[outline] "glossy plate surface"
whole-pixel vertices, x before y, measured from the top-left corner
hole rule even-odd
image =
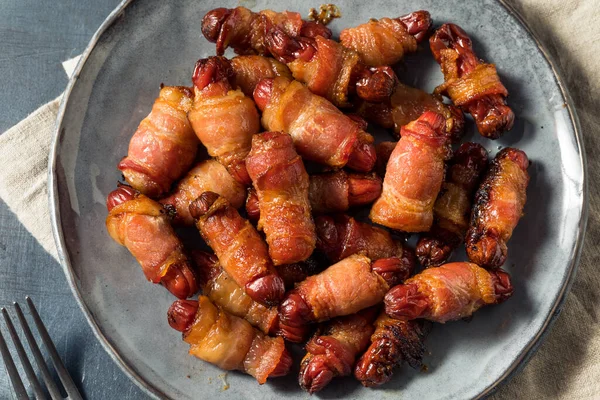
[[[180,340],[180,335],[168,326],[165,313],[174,298],[164,289],[147,283],[139,267],[126,249],[111,241],[104,227],[106,197],[121,177],[115,166],[126,153],[129,139],[142,118],[149,112],[161,83],[188,86],[195,60],[214,54],[214,46],[200,35],[200,19],[211,8],[238,6],[235,1],[126,1],[106,21],[88,47],[63,100],[50,163],[50,204],[60,257],[71,286],[99,340],[133,380],[153,395],[180,399],[199,398],[305,399],[309,396],[297,387],[297,366],[290,376],[259,386],[251,377],[236,373],[227,373],[187,355],[188,346]],[[525,361],[558,311],[577,265],[586,219],[585,162],[577,122],[559,78],[533,38],[513,14],[499,2],[488,0],[479,2],[418,0],[407,2],[374,0],[340,2],[343,18],[330,25],[335,33],[373,18],[401,15],[419,9],[429,9],[437,27],[444,22],[456,22],[472,36],[476,53],[489,62],[496,62],[500,76],[510,92],[509,102],[517,117],[514,129],[496,142],[481,139],[470,123],[467,139],[483,143],[493,156],[501,147],[515,146],[526,151],[533,163],[525,213],[509,244],[509,258],[505,268],[512,274],[516,293],[507,303],[479,311],[471,322],[457,322],[435,327],[428,339],[427,373],[413,371],[406,366],[398,369],[392,382],[378,390],[368,390],[349,378],[337,379],[317,397],[436,399],[472,398],[486,395]],[[426,47],[416,56],[410,57],[398,73],[406,83],[430,90],[442,81],[441,73]],[[305,14],[320,3],[293,1],[247,1],[240,4],[255,9],[295,10]],[[225,379],[230,389],[223,390]]]

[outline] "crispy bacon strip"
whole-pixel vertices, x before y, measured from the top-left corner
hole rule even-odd
[[[392,285],[406,279],[412,272],[403,260],[396,258],[381,259],[372,263],[370,259],[362,255],[353,255],[331,266],[319,274],[309,277],[298,285],[295,289],[289,292],[280,307],[280,320],[290,327],[303,326],[308,323],[325,321],[335,317],[353,314],[363,309],[379,303]]]
[[[480,144],[468,142],[461,145],[450,162],[445,181],[434,206],[434,223],[430,232],[422,236],[419,240],[416,247],[416,254],[421,264],[426,267],[443,265],[450,257],[452,253],[463,241],[469,225],[472,198],[480,180],[487,167],[488,161],[487,151]]]
[[[161,89],[159,96],[156,100],[150,113],[140,124],[129,144],[128,155],[121,160],[118,166],[128,183],[137,190],[150,197],[156,198],[169,191],[172,184],[184,174],[191,166],[197,153],[198,141],[194,134],[187,117],[187,112],[191,109],[193,94],[188,87],[174,87],[166,86]]]
[[[355,27],[342,30],[340,34],[340,41],[342,45],[357,52],[366,65],[373,67],[396,64],[403,59],[405,54],[415,52],[418,44],[424,38],[432,23],[429,12],[421,10],[395,18],[372,19],[368,22]]]
[[[207,150],[209,155],[215,158],[226,167],[230,174],[239,182],[245,185],[251,184],[245,166],[245,159],[251,147],[252,136],[259,132],[260,126],[258,113],[252,99],[245,96],[241,90],[233,90],[232,82],[233,78],[233,69],[228,59],[221,57],[211,57],[197,61],[193,75],[193,79],[195,96],[193,106],[188,116],[194,131]]]
[[[375,153],[372,136],[364,131],[355,123],[325,99],[312,93],[309,89],[297,81],[291,81],[283,76],[273,79],[263,79],[257,86],[254,93],[254,98],[257,105],[262,112],[262,123],[265,128],[272,131],[282,131],[291,135],[297,151],[304,159],[313,161],[336,168],[348,167],[361,172],[369,172],[375,164]]]
[[[259,81],[266,78],[273,78],[282,76],[292,80],[292,75],[288,67],[284,64],[272,58],[268,57],[253,55],[238,56],[231,59],[231,64],[234,73],[233,82],[233,87],[239,87],[246,96],[251,97],[256,86]]]
[[[315,221],[317,236],[317,248],[325,254],[331,262],[337,262],[354,254],[363,254],[373,260],[384,258],[399,257],[406,265],[407,269],[414,270],[415,264],[415,256],[411,250],[400,242],[393,239],[387,230],[366,223],[358,222],[353,218],[343,214],[323,215],[316,217]]]
[[[172,294],[179,298],[184,299],[193,295],[198,291],[198,284],[195,273],[191,266],[189,261],[183,250],[183,245],[173,230],[168,220],[167,215],[161,205],[127,186],[122,186],[109,194],[107,200],[107,206],[109,213],[106,219],[106,227],[111,237],[118,243],[126,247],[140,264],[147,279],[153,283],[159,283],[166,287]]]
[[[183,340],[190,345],[190,353],[196,357],[226,370],[238,370],[253,376],[260,384],[264,384],[267,379],[286,375],[291,367],[292,359],[281,337],[269,337],[251,326],[248,322],[225,311],[216,307],[207,296],[199,296],[198,301],[186,300],[180,300],[173,303],[168,311],[168,321],[171,327],[183,333]]]
[[[435,200],[440,190],[444,175],[444,162],[449,153],[448,141],[443,133],[445,121],[442,115],[428,111],[415,121],[402,128],[401,138],[390,157],[387,165],[381,197],[373,204],[369,217],[374,222],[391,228],[408,232],[421,232],[430,230],[433,219],[433,208]]]
[[[332,172],[319,174],[309,176],[309,200],[313,213],[319,213],[342,212],[347,210],[352,207],[364,206],[370,204],[378,198],[381,193],[382,182],[380,178],[373,174],[360,174],[348,173],[342,170]],[[254,190],[250,188],[246,202],[246,210],[248,214],[248,218],[253,221],[257,221],[260,215],[260,211],[258,203],[258,198]]]
[[[418,318],[424,318],[434,322],[444,323],[450,321],[470,317],[476,310],[485,305],[501,303],[510,297],[514,291],[508,274],[500,269],[490,272],[474,264],[466,262],[455,262],[427,269],[391,289],[385,296],[385,310],[388,315],[396,319],[407,320]]]
[[[506,131],[512,128],[514,121],[514,113],[506,104],[505,99],[508,95],[508,91],[501,82],[494,64],[488,64],[477,58],[473,51],[471,39],[460,27],[454,24],[443,24],[430,39],[430,46],[436,60],[440,65],[444,76],[445,82],[437,88],[435,92],[449,97],[454,104],[473,116],[480,134],[491,139],[497,139]]]
[[[357,356],[369,345],[371,336],[374,330],[373,323],[377,315],[377,307],[371,307],[355,314],[337,318],[327,323],[319,333],[312,337],[306,345],[307,354],[303,358],[300,366],[299,383],[302,388],[312,394],[323,389],[334,377],[351,375]]]
[[[470,225],[466,238],[466,244],[467,254],[470,260],[485,268],[495,269],[505,263],[507,255],[507,243],[520,219],[526,202],[526,191],[529,180],[528,168],[530,163],[526,155],[523,151],[513,148],[505,148],[498,153],[492,162],[489,170],[477,191],[472,212]]]
[[[207,296],[212,302],[227,312],[231,314],[244,319],[267,335],[275,335],[279,328],[279,317],[276,308],[268,308],[252,299],[222,268],[217,257],[213,254],[201,251],[194,251],[192,254],[196,266],[203,295]]]
[[[237,54],[248,54],[271,55],[265,41],[265,30],[266,24],[277,26],[292,37],[310,37],[323,36],[328,38],[332,36],[331,32],[325,25],[310,21],[304,21],[299,13],[286,11],[280,13],[269,10],[263,10],[256,13],[244,7],[237,7],[232,9],[220,8],[211,10],[203,17],[201,30],[205,38],[211,42],[216,43],[216,49],[217,55],[222,56],[227,47],[232,47]]]
[[[363,100],[378,102],[385,101],[392,93],[394,85],[397,80],[394,70],[387,66],[369,67],[362,63],[359,55],[356,51],[346,48],[339,43],[326,37],[320,36],[313,38],[295,37],[286,33],[284,29],[272,24],[266,24],[266,44],[273,56],[288,65],[295,79],[306,84],[312,92],[326,98],[338,107],[350,107],[349,96],[355,93]]]
[[[177,224],[194,225],[194,220],[189,212],[189,207],[190,203],[203,193],[207,191],[211,191],[219,194],[228,199],[234,208],[239,208],[244,202],[246,194],[245,188],[231,176],[223,165],[215,160],[207,160],[199,163],[187,173],[185,177],[181,179],[169,196],[159,201],[170,211],[173,211],[174,216],[173,223]]]
[[[315,247],[316,239],[314,223],[311,216],[311,210],[308,198],[309,179],[302,160],[294,148],[293,140],[290,135],[280,132],[266,132],[253,137],[251,150],[246,160],[247,169],[251,178],[259,200],[260,214],[258,229],[264,231],[269,248],[269,253],[274,265],[290,264],[306,260],[312,253]]]
[[[354,375],[364,387],[373,387],[381,385],[387,382],[391,379],[394,369],[399,366],[405,361],[413,368],[420,368],[422,364],[422,359],[425,351],[424,340],[429,330],[427,325],[422,320],[410,321],[403,321],[391,318],[382,311],[375,323],[375,331],[371,338],[370,346],[358,361],[354,370]]]
[[[267,246],[255,228],[246,220],[242,218],[226,199],[213,192],[205,192],[190,205],[190,213],[196,221],[196,225],[205,241],[215,252],[223,268],[246,293],[254,300],[266,306],[276,306],[282,298],[285,290],[283,280],[277,274],[269,257]]]

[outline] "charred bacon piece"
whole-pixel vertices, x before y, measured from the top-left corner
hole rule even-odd
[[[528,168],[530,164],[526,154],[522,151],[514,148],[505,148],[496,155],[484,179],[477,190],[471,215],[470,226],[465,240],[468,258],[473,262],[485,268],[494,269],[504,264],[507,256],[507,243],[523,214],[523,210],[526,202],[526,191],[529,180]]]

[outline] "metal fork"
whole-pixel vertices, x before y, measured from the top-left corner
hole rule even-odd
[[[29,326],[18,303],[14,303],[15,311],[36,363],[39,369],[49,394],[53,400],[78,400],[82,399],[81,395],[59,357],[58,353],[30,297],[26,296],[26,300],[28,308],[43,342],[47,349],[55,369],[68,397],[63,398],[56,383],[52,380],[50,373]],[[47,398],[38,380],[6,308],[0,308],[18,355],[36,398],[43,399]],[[0,333],[0,353],[4,361],[10,379],[18,399],[23,400],[30,400],[1,332]]]

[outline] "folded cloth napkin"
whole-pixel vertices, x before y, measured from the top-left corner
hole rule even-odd
[[[545,341],[524,369],[492,396],[493,399],[546,399],[563,398],[567,399],[600,398],[600,393],[600,289],[600,277],[596,268],[600,261],[598,248],[593,245],[600,242],[600,158],[593,157],[600,148],[600,137],[596,134],[600,129],[600,69],[596,67],[600,62],[600,12],[596,0],[577,1],[573,0],[511,0],[513,4],[558,63],[574,101],[581,123],[588,159],[588,172],[590,195],[590,212],[586,239],[578,273],[563,310]],[[46,185],[48,153],[60,99],[58,98],[38,109],[23,121],[0,136],[0,159],[11,168],[0,168],[0,197],[47,252],[57,259],[57,254],[51,231]],[[65,68],[70,75],[75,62],[65,62]]]

